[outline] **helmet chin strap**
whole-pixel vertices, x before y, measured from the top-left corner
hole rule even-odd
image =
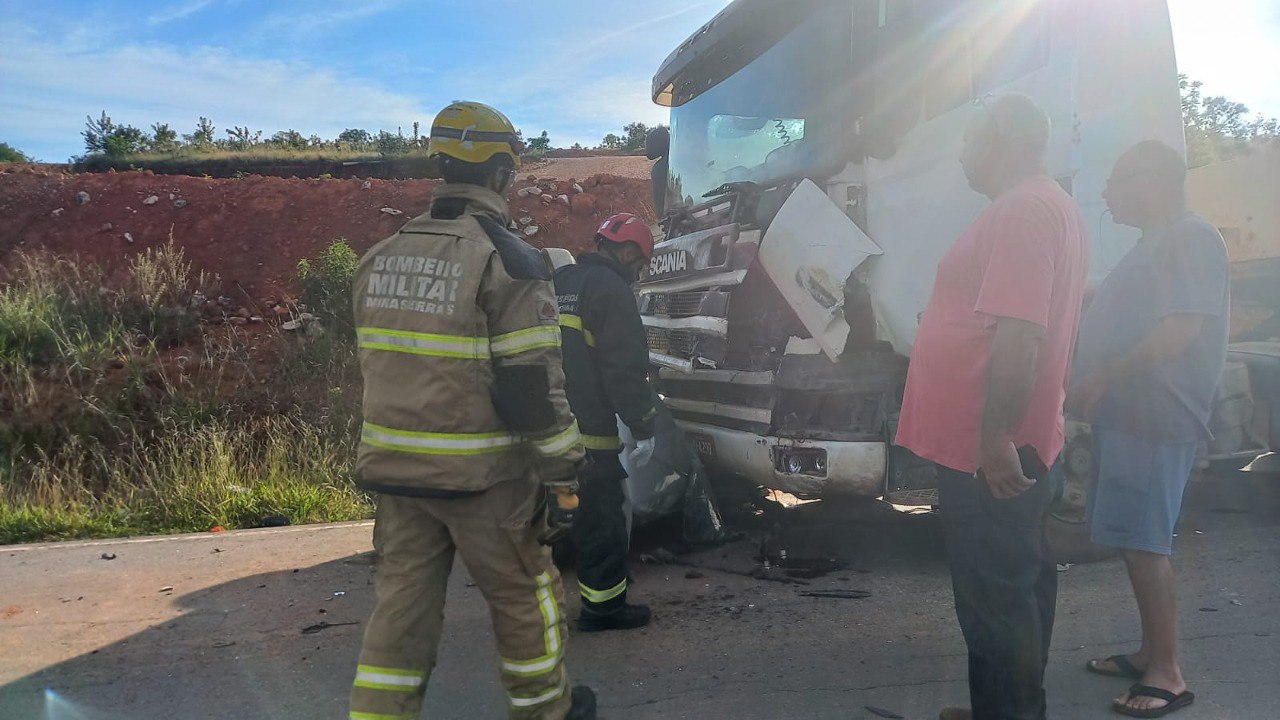
[[[493,189],[500,195],[504,195],[510,187],[515,177],[516,172],[514,168],[509,168],[503,167],[496,171],[495,178],[496,187]]]

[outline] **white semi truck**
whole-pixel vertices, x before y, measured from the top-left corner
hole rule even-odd
[[[671,53],[653,79],[653,101],[670,108],[670,138],[651,150],[665,174],[654,179],[666,233],[639,288],[639,301],[661,395],[674,418],[712,473],[803,496],[860,495],[907,504],[931,504],[935,486],[932,469],[892,444],[908,359],[941,256],[988,201],[969,189],[957,158],[974,104],[1011,90],[1033,96],[1050,114],[1054,129],[1046,166],[1051,174],[1080,204],[1092,234],[1091,284],[1096,284],[1132,246],[1138,232],[1113,222],[1101,197],[1105,181],[1119,154],[1142,139],[1157,139],[1182,149],[1183,129],[1169,13],[1162,0],[736,0]],[[1066,502],[1079,508],[1088,445],[1074,444],[1064,466],[1077,481]]]

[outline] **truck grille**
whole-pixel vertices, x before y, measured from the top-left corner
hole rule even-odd
[[[646,327],[646,335],[648,346],[651,351],[684,359],[689,359],[693,355],[696,344],[696,334],[688,330],[670,329],[651,327]]]
[[[725,291],[710,290],[667,293],[650,293],[642,295],[640,306],[641,313],[650,316],[661,316],[675,318],[697,316],[720,317],[728,317],[730,293]]]
[[[702,292],[679,292],[666,294],[654,294],[650,297],[648,310],[651,315],[675,317],[696,315],[700,313],[703,301],[708,293]]]

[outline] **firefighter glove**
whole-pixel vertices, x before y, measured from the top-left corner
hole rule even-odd
[[[542,545],[553,545],[568,534],[576,517],[578,506],[578,483],[576,479],[543,482],[546,489],[547,529],[537,538]]]

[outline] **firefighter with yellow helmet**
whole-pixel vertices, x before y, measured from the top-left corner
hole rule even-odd
[[[441,638],[446,587],[456,551],[490,606],[510,718],[587,720],[595,717],[595,695],[586,687],[571,688],[562,662],[567,638],[561,579],[542,540],[548,530],[548,485],[559,491],[573,487],[585,452],[565,395],[557,304],[546,257],[508,230],[510,219],[504,196],[518,167],[520,143],[510,122],[500,112],[479,103],[456,102],[442,110],[431,127],[429,153],[439,158],[445,183],[437,188],[430,210],[372,248],[360,261],[352,287],[364,390],[362,439],[356,466],[359,485],[379,495],[373,542],[378,556],[375,583],[377,605],[367,626],[350,703],[350,720],[416,720]]]

